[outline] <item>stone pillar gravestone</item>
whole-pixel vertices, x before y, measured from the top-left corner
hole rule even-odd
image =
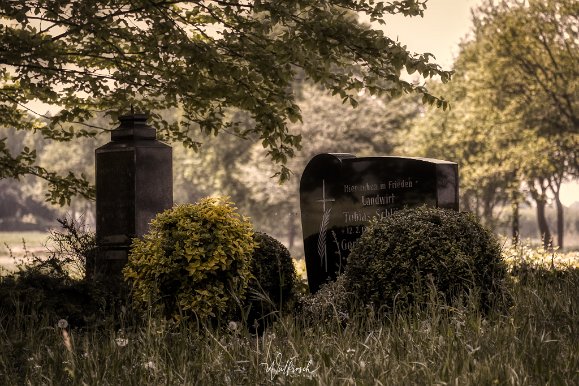
[[[98,253],[91,265],[87,263],[87,273],[91,275],[98,274],[108,276],[120,275],[121,270],[127,261],[128,253],[132,238],[144,235],[148,229],[148,223],[156,214],[172,207],[173,202],[172,183],[172,148],[156,139],[156,130],[146,124],[147,115],[139,114],[120,116],[120,126],[111,132],[111,142],[95,150],[96,166],[96,238]]]
[[[433,159],[398,157],[366,157],[358,158],[351,154],[318,154],[307,165],[302,175],[300,185],[300,204],[307,274],[310,292],[316,292],[323,283],[336,277],[345,267],[349,253],[356,240],[360,237],[367,223],[374,217],[381,218],[391,215],[396,210],[424,205],[458,210],[458,164],[451,162]]]

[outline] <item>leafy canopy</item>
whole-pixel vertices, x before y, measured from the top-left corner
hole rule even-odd
[[[557,200],[562,182],[579,176],[577,152],[579,146],[578,91],[579,3],[573,0],[488,1],[474,9],[472,38],[461,45],[459,54],[454,64],[453,82],[430,88],[445,95],[452,101],[454,108],[450,112],[430,111],[418,122],[408,138],[417,153],[433,157],[445,157],[461,164],[461,201],[463,205],[483,203],[483,216],[489,220],[494,206],[530,195],[533,199],[545,202],[547,184]]]
[[[106,112],[113,120],[132,106],[137,110],[150,112],[153,125],[160,129],[165,139],[180,141],[195,149],[201,144],[193,139],[195,132],[215,135],[224,130],[262,142],[272,160],[282,165],[279,172],[282,181],[290,175],[284,164],[300,146],[300,136],[289,132],[287,123],[300,121],[300,109],[296,103],[292,83],[298,73],[356,107],[356,92],[364,88],[372,94],[389,94],[394,96],[410,92],[421,93],[425,102],[445,107],[447,102],[430,94],[423,86],[411,84],[400,79],[401,69],[427,77],[439,76],[446,82],[451,74],[430,61],[430,54],[411,54],[402,44],[384,36],[383,32],[359,22],[357,15],[364,15],[376,23],[384,23],[383,15],[397,13],[409,16],[423,15],[426,1],[406,0],[387,2],[340,0],[237,1],[233,0],[199,1],[151,0],[3,0],[0,7],[0,125],[41,132],[46,138],[62,141],[98,134],[102,129],[90,124],[95,112]],[[29,173],[48,179],[55,187],[49,199],[63,203],[76,193],[91,197],[95,193],[86,181],[73,175],[61,177],[35,165],[33,149],[16,156],[9,153],[0,141],[0,178],[15,177]],[[44,118],[29,114],[33,100],[62,108],[56,115]],[[242,126],[227,114],[231,109],[244,111],[251,117],[252,126]],[[178,119],[167,121],[158,113],[176,107],[181,113]]]

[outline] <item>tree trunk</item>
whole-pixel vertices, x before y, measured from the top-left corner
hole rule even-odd
[[[493,212],[493,208],[491,204],[491,201],[489,197],[485,197],[484,199],[483,206],[483,217],[485,224],[489,227],[494,229]]]
[[[544,198],[536,199],[537,209],[537,215],[538,225],[540,233],[543,243],[545,249],[550,249],[552,242],[552,238],[549,227],[546,217],[545,213],[546,201]]]
[[[517,246],[519,242],[519,203],[518,201],[515,197],[512,202],[512,224],[511,222],[512,230],[512,245]]]
[[[563,247],[564,235],[564,208],[560,200],[560,191],[563,178],[556,175],[549,180],[549,186],[554,195],[556,204],[557,212],[557,244],[560,249],[564,248]]]
[[[545,250],[552,248],[552,238],[548,223],[546,219],[546,215],[545,211],[547,200],[547,192],[548,182],[543,178],[538,178],[528,184],[530,189],[531,196],[535,200],[537,207],[537,218],[540,235],[542,239]]]
[[[558,193],[555,197],[557,210],[557,241],[559,249],[562,249],[564,246],[564,208],[562,203],[561,202]]]

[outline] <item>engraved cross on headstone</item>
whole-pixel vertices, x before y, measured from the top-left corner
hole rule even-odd
[[[322,199],[320,200],[316,200],[316,202],[322,202],[323,206],[323,210],[325,213],[326,209],[326,202],[334,202],[335,200],[336,199],[330,198],[326,199],[325,194],[325,180],[322,180],[323,185],[322,188]]]

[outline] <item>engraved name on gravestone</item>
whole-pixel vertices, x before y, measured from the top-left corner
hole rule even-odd
[[[335,279],[344,268],[352,246],[361,235],[370,219],[387,217],[397,210],[425,205],[458,210],[458,167],[456,163],[434,159],[397,157],[358,157],[346,153],[318,154],[307,165],[302,175],[300,185],[300,204],[307,274],[310,292],[315,293],[324,282]]]

